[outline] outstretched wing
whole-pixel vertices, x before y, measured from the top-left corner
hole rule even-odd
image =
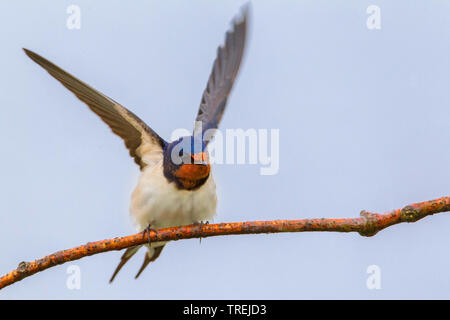
[[[233,21],[233,28],[226,33],[225,44],[219,47],[214,65],[205,90],[203,94],[201,103],[196,120],[196,124],[194,130],[194,135],[202,134],[209,129],[217,129],[219,123],[221,119],[230,93],[242,59],[245,45],[248,14],[248,7],[243,8],[242,17]]]
[[[113,100],[94,89],[39,55],[29,50],[24,49],[25,53],[35,62],[45,69],[51,75],[60,82],[80,99],[110,127],[112,131],[123,139],[131,155],[142,170],[148,164],[161,155],[166,142],[140,119],[130,111]]]

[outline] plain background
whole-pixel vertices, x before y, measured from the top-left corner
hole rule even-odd
[[[280,128],[280,172],[273,176],[261,176],[257,165],[216,165],[214,170],[219,200],[216,222],[329,217],[357,217],[362,209],[383,212],[417,202],[449,195],[450,187],[450,4],[445,1],[309,1],[253,1],[247,52],[220,128]],[[88,108],[22,52],[21,47],[32,49],[134,111],[166,140],[175,128],[191,128],[215,55],[233,16],[237,14],[244,1],[74,1],[1,1],[0,6],[0,111],[0,227],[0,273],[7,273],[20,263],[87,242],[135,233],[128,216],[129,197],[140,173],[121,141]],[[219,237],[170,243],[161,257],[135,281],[134,276],[143,260],[144,250],[125,266],[112,285],[107,282],[119,260],[120,252],[103,253],[46,270],[0,291],[0,299],[25,298],[93,299],[248,298],[292,299],[303,298],[450,298],[450,214],[440,214],[415,223],[395,225],[370,238],[341,233],[306,233]],[[81,30],[66,29],[67,7],[73,3],[81,7]],[[381,7],[381,30],[369,30],[366,26],[368,5]],[[69,290],[66,285],[68,266],[75,265],[81,269],[81,290]],[[381,290],[367,289],[367,266],[378,265],[381,271]]]

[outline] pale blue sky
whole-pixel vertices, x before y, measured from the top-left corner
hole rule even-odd
[[[450,194],[450,19],[450,4],[445,1],[253,1],[247,52],[220,128],[280,128],[280,172],[274,176],[261,176],[257,165],[217,165],[214,169],[219,201],[216,222],[331,217],[357,217],[362,209],[381,212]],[[245,1],[134,1],[71,1],[1,1],[0,6],[0,69],[0,144],[2,148],[0,163],[0,244],[1,248],[0,273],[10,272],[22,260],[31,260],[81,243],[134,233],[128,217],[129,198],[139,172],[121,141],[92,112],[23,53],[22,46],[37,52],[135,112],[166,140],[175,128],[191,128],[217,50],[231,19]],[[369,239],[356,234],[308,233],[220,237],[170,243],[159,260],[148,268],[137,281],[133,279],[143,259],[143,250],[125,267],[111,286],[108,281],[122,253],[118,252],[100,254],[50,269],[0,291],[0,299],[23,298],[112,298],[156,299],[161,298],[372,298],[450,298],[450,214],[440,214],[414,223],[394,226]],[[81,30],[66,29],[66,8],[71,4],[80,5],[82,17]],[[373,4],[381,7],[381,30],[366,29],[366,8]],[[381,268],[381,290],[366,289],[367,266],[375,264]],[[70,290],[66,288],[67,269],[72,264],[81,268],[81,290]]]

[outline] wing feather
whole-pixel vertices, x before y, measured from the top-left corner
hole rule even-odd
[[[234,20],[232,29],[226,33],[225,41],[224,45],[218,48],[216,60],[214,61],[213,68],[203,95],[196,119],[196,124],[194,130],[194,135],[201,134],[210,129],[217,129],[219,123],[221,119],[226,106],[227,100],[238,72],[243,56],[245,45],[248,15],[248,7],[245,7],[242,13],[242,17]]]
[[[26,55],[46,70],[51,75],[80,99],[110,127],[112,131],[123,139],[130,154],[142,170],[148,164],[143,157],[144,156],[140,150],[141,146],[150,144],[150,148],[144,148],[151,153],[162,153],[163,148],[167,143],[138,117],[130,111],[105,95],[79,80],[65,71],[39,55],[29,50],[24,49]]]

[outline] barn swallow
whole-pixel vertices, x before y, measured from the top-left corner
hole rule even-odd
[[[226,33],[224,45],[219,46],[210,76],[202,97],[195,124],[193,134],[169,143],[162,138],[133,113],[112,99],[101,93],[34,52],[24,49],[25,53],[83,102],[107,124],[114,133],[122,138],[131,156],[140,168],[141,173],[137,186],[131,195],[130,215],[138,230],[145,232],[150,230],[199,223],[210,219],[215,215],[217,200],[215,183],[212,176],[207,147],[211,137],[207,138],[205,132],[210,129],[217,129],[222,116],[242,59],[245,45],[248,15],[248,7],[245,7],[239,16],[233,19],[231,30]],[[166,242],[149,242],[143,263],[135,278],[139,276],[149,263],[155,261],[160,255]],[[140,249],[141,245],[126,249],[110,280],[111,283],[125,263]]]

